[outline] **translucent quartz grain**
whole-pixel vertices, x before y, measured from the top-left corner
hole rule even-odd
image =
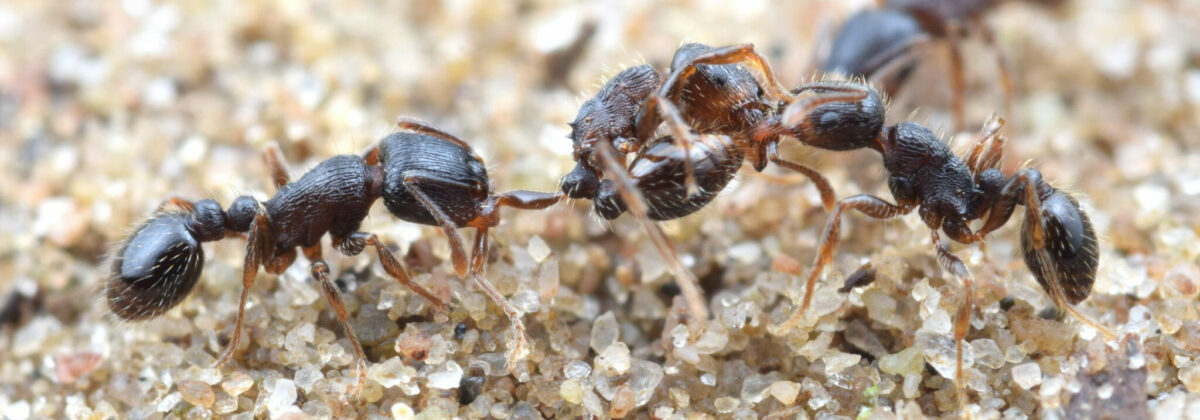
[[[527,251],[534,261],[540,264],[551,254],[551,250],[544,240],[540,236],[535,235],[530,238],[527,247]]]
[[[246,374],[240,371],[236,371],[228,375],[221,384],[221,388],[228,394],[235,397],[250,389],[254,384],[254,380]]]
[[[450,360],[445,363],[441,368],[433,372],[428,375],[428,381],[427,385],[432,388],[439,389],[453,389],[458,387],[463,376],[463,371],[456,361]]]
[[[1042,383],[1042,374],[1039,365],[1035,362],[1029,362],[1012,367],[1011,373],[1012,378],[1015,383],[1022,388],[1027,390]]]
[[[603,314],[592,323],[590,347],[598,353],[602,352],[618,340],[620,332],[619,326],[613,313],[610,311]]]
[[[297,397],[296,387],[293,381],[281,378],[275,380],[273,385],[265,389],[266,395],[265,403],[267,409],[273,416],[277,416],[283,413],[293,406]]]

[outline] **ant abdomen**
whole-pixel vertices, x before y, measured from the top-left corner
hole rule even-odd
[[[179,304],[190,292],[198,281],[204,261],[204,255],[201,243],[188,229],[189,213],[172,212],[157,214],[136,230],[125,242],[114,259],[106,292],[109,308],[120,318],[126,320],[144,320],[160,315]]]
[[[652,220],[670,220],[684,217],[708,205],[730,182],[742,164],[743,152],[730,143],[728,137],[707,136],[690,145],[690,156],[685,157],[683,150],[674,143],[672,137],[663,137],[645,148],[641,154],[629,164],[628,171],[634,182],[634,187],[641,191],[652,191],[645,198],[648,218]],[[608,181],[602,183],[594,204],[597,214],[606,219],[614,219],[626,210],[626,205],[615,183]],[[698,190],[690,195],[685,184],[684,161],[691,161]]]
[[[844,24],[835,37],[828,56],[821,67],[824,72],[835,73],[853,77],[858,76],[870,78],[883,68],[891,64],[888,59],[892,59],[898,49],[924,36],[925,32],[920,23],[916,18],[902,10],[894,8],[864,10],[853,15]],[[912,71],[916,64],[915,60],[910,60],[894,71],[892,75],[881,80],[884,90],[890,94],[894,94]]]
[[[479,214],[479,202],[490,193],[490,183],[484,162],[469,148],[464,145],[435,135],[413,132],[401,132],[391,134],[382,140],[378,148],[380,163],[384,169],[383,199],[390,213],[403,220],[428,225],[439,225],[438,221],[428,209],[430,204],[434,204],[457,226],[464,226]],[[427,198],[431,203],[422,203]]]
[[[1082,211],[1078,202],[1071,196],[1061,191],[1051,189],[1048,196],[1040,197],[1043,226],[1042,242],[1039,247],[1036,238],[1035,221],[1028,218],[1023,222],[1021,240],[1022,251],[1026,264],[1042,287],[1053,296],[1052,281],[1056,283],[1069,303],[1077,304],[1087,297],[1095,280],[1098,262],[1097,239],[1094,229],[1087,215]]]

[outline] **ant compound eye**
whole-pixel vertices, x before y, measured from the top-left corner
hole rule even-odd
[[[191,291],[199,278],[204,260],[204,255],[200,243],[186,227],[189,215],[182,213],[168,213],[158,215],[146,222],[127,240],[114,261],[106,292],[109,307],[119,317],[126,320],[141,320],[158,316],[179,304]]]

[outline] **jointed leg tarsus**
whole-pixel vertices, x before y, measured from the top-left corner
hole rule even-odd
[[[481,228],[477,230],[472,253],[472,261],[470,274],[476,283],[505,314],[509,319],[515,343],[508,356],[508,368],[511,372],[515,370],[516,362],[524,358],[527,351],[527,340],[522,315],[483,275],[488,251],[488,228]]]
[[[637,189],[631,177],[616,156],[616,152],[608,145],[602,142],[598,142],[599,156],[606,169],[617,180],[616,184],[622,197],[625,201],[629,212],[641,223],[652,241],[661,254],[675,276],[682,293],[688,301],[690,312],[696,319],[702,322],[708,319],[707,301],[699,287],[698,282],[690,270],[683,266],[665,234],[659,227],[650,220],[644,198]]]
[[[271,173],[274,184],[276,188],[281,188],[289,182],[289,170],[287,162],[280,149],[277,143],[272,141],[267,144],[264,148],[264,159]]]
[[[471,188],[472,186],[452,182],[433,177],[414,174],[406,176],[403,182],[407,189],[426,209],[435,219],[443,231],[450,243],[453,263],[457,274],[461,277],[465,277],[467,273],[467,261],[465,247],[460,236],[456,232],[457,226],[453,221],[422,189],[421,183],[439,183],[464,188]]]
[[[860,194],[840,200],[834,207],[824,230],[815,260],[813,268],[805,282],[805,294],[801,305],[786,322],[780,325],[780,331],[788,331],[803,318],[811,302],[816,282],[824,268],[831,261],[839,239],[841,217],[844,209],[850,208],[876,219],[887,219],[909,213],[912,208],[898,206],[875,196],[864,194]]]
[[[675,145],[682,150],[684,157],[683,161],[685,176],[686,195],[689,197],[699,192],[694,173],[694,164],[691,159],[691,144],[696,141],[696,135],[690,129],[676,107],[660,94],[656,94],[649,99],[657,104],[657,108],[662,117],[671,129]]]
[[[823,206],[827,212],[832,211],[836,203],[836,195],[829,181],[818,171],[812,167],[787,160],[778,155],[775,144],[772,143],[768,152],[768,158],[773,162],[782,167],[801,173],[810,179],[819,191]]]
[[[433,305],[439,311],[447,311],[447,304],[439,298],[430,290],[412,280],[403,264],[399,261],[389,248],[373,233],[355,232],[344,238],[334,238],[333,243],[336,248],[349,255],[355,255],[362,251],[365,246],[371,246],[376,249],[377,256],[386,273],[399,283],[421,296]]]
[[[270,242],[270,233],[269,220],[264,210],[260,209],[251,225],[243,267],[243,287],[239,302],[238,313],[231,341],[214,367],[219,367],[231,360],[240,343],[241,335],[249,291],[255,281],[260,265],[264,264],[269,257],[269,250],[275,249]]]
[[[349,321],[349,317],[336,285],[329,278],[330,269],[323,260],[320,245],[304,248],[305,255],[311,261],[310,270],[312,275],[320,284],[323,295],[334,311],[337,319],[351,343],[356,357],[357,382],[353,394],[355,399],[359,399],[366,377],[366,355]]]

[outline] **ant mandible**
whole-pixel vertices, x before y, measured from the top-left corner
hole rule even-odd
[[[846,76],[865,78],[881,85],[887,96],[894,96],[915,67],[919,56],[925,46],[937,40],[944,40],[948,44],[951,62],[950,77],[952,92],[952,108],[957,128],[964,127],[964,104],[965,81],[960,39],[969,34],[968,29],[978,32],[984,42],[995,51],[1000,82],[1005,98],[1006,114],[1011,114],[1012,83],[1003,51],[995,47],[995,36],[989,27],[982,21],[985,14],[999,5],[997,0],[879,0],[879,8],[859,11],[846,20],[834,36],[828,54],[819,66],[823,73],[839,73]],[[1050,6],[1062,0],[1026,0],[1032,3],[1040,3]]]
[[[715,48],[700,44],[685,44],[677,50],[665,81],[649,64],[623,70],[603,86],[595,97],[584,103],[571,126],[576,166],[562,181],[561,188],[569,197],[592,199],[596,213],[609,220],[628,210],[643,224],[649,236],[671,266],[694,318],[707,319],[705,300],[689,271],[682,267],[662,231],[650,221],[682,218],[706,206],[730,181],[747,157],[760,172],[769,161],[804,174],[815,182],[826,208],[832,208],[835,195],[827,180],[813,168],[784,159],[777,152],[778,132],[763,132],[749,140],[745,134],[764,120],[779,118],[777,114],[794,96],[779,87],[766,61],[748,44]],[[810,98],[801,107],[814,107],[841,97],[836,94]],[[655,138],[655,129],[666,120],[672,134]],[[811,89],[839,90],[835,85],[813,85]],[[616,179],[600,181],[606,171]],[[633,162],[624,163],[628,154],[634,154]]]
[[[217,363],[218,367],[231,360],[240,342],[248,294],[261,264],[269,273],[280,274],[294,262],[298,246],[311,263],[310,269],[351,343],[357,359],[358,379],[354,394],[357,399],[365,379],[365,354],[348,321],[348,315],[322,255],[321,240],[328,232],[336,249],[347,255],[358,255],[367,245],[374,247],[386,274],[428,300],[436,309],[445,311],[447,305],[428,289],[412,281],[402,263],[375,234],[358,231],[372,204],[381,196],[390,212],[404,221],[441,227],[450,242],[454,268],[460,277],[469,276],[509,317],[516,343],[510,354],[510,366],[525,350],[524,327],[519,313],[483,276],[488,249],[488,230],[499,223],[499,208],[544,209],[558,202],[564,194],[517,191],[496,195],[482,160],[464,140],[413,120],[400,119],[398,132],[388,135],[361,156],[341,155],[325,160],[294,182],[290,182],[286,162],[275,144],[267,145],[265,157],[278,192],[263,204],[249,196],[239,196],[226,211],[215,200],[205,199],[194,202],[175,197],[165,201],[153,216],[124,241],[114,259],[106,293],[110,309],[122,320],[144,320],[159,316],[180,303],[189,294],[200,277],[204,256],[200,243],[243,235],[248,238],[242,279],[243,287],[232,340]],[[469,265],[459,227],[474,227],[477,232]]]

